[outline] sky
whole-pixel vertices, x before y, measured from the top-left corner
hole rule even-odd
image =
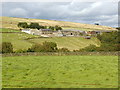
[[[91,24],[100,23],[98,24],[106,26],[117,27],[118,25],[118,2],[76,2],[73,1],[69,2],[3,2],[2,5],[2,16],[18,17],[27,18],[47,19],[51,20],[68,21],[82,23]]]

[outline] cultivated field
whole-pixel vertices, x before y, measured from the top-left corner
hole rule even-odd
[[[11,88],[15,87],[28,88],[117,88],[118,84],[118,57],[116,56],[18,56],[14,57],[3,57],[2,64],[2,86],[5,87]]]
[[[29,23],[32,22],[36,22],[40,24],[40,25],[49,26],[53,26],[57,25],[63,27],[61,28],[69,29],[73,29],[86,30],[84,31],[91,30],[116,30],[116,29],[111,27],[98,25],[86,24],[77,23],[71,22],[60,21],[52,20],[38,19],[33,19],[25,18],[21,18],[7,17],[1,17],[2,19],[1,18],[0,22],[2,25],[2,27],[0,27],[1,28],[7,28],[18,29],[17,24],[20,22],[25,22]]]

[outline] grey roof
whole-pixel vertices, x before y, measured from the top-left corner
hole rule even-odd
[[[81,30],[69,29],[65,29],[61,31],[63,31],[70,32],[68,31],[80,32],[85,32]]]
[[[21,29],[25,31],[30,31],[30,29]]]
[[[51,29],[40,29],[43,31],[51,31]]]

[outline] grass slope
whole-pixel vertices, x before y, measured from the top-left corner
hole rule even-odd
[[[23,39],[35,37],[39,37],[37,36],[36,36],[24,33],[2,33],[2,42],[11,42],[13,45],[14,51],[21,49],[27,49],[32,46],[32,43],[30,43]]]
[[[87,40],[89,39],[85,39],[82,37],[60,37],[44,38],[37,38],[41,36],[37,36],[24,33],[19,33],[19,32],[17,33],[2,33],[2,42],[11,42],[13,44],[14,50],[15,51],[20,49],[25,50],[23,49],[27,49],[32,46],[32,44],[38,43],[41,44],[46,41],[53,42],[57,43],[59,49],[60,48],[68,48],[70,50],[74,50],[78,49],[77,50],[81,48],[83,48],[91,44],[98,46],[100,45],[100,41],[96,38],[94,38]],[[0,29],[2,32],[7,32],[5,31],[10,32],[17,32],[16,30],[8,29],[4,29],[2,30]],[[28,38],[34,38],[32,39],[24,40]]]
[[[83,48],[90,45],[91,44],[98,46],[100,45],[100,41],[96,38],[88,39],[86,39],[82,37],[55,37],[51,38],[46,38],[32,39],[28,40],[29,42],[42,44],[43,42],[47,41],[52,42],[56,42],[58,46],[58,48],[68,48],[70,50],[77,50],[81,48]]]
[[[35,19],[23,18],[7,17],[1,17],[2,19],[1,18],[0,23],[2,23],[2,27],[0,27],[1,28],[7,28],[18,29],[17,25],[19,21],[20,22],[28,22],[28,23],[32,22],[36,22],[40,24],[40,25],[53,26],[58,25],[63,27],[61,28],[74,29],[87,30],[85,31],[90,30],[116,30],[116,29],[111,27],[98,25],[86,24],[77,23],[71,22],[60,21],[52,20],[39,19]]]
[[[18,87],[25,88],[117,88],[118,84],[118,57],[116,56],[18,56],[14,57],[3,57],[2,66],[2,84],[3,88],[20,88]]]
[[[12,29],[0,28],[0,32],[4,32],[2,33],[7,32],[22,32],[20,30]]]

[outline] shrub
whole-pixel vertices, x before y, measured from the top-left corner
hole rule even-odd
[[[40,44],[36,44],[34,45],[26,51],[30,52],[42,52],[43,50],[43,46]]]
[[[12,53],[13,51],[13,44],[12,46],[11,42],[3,42],[2,45],[2,53]]]
[[[41,44],[36,44],[32,46],[32,47],[27,50],[29,52],[53,52],[57,51],[57,44],[53,42],[43,42],[42,46]]]
[[[17,53],[24,53],[28,51],[26,50],[24,50],[20,49],[14,52]]]
[[[80,51],[87,51],[92,52],[97,50],[97,47],[94,45],[90,45],[84,48],[79,50]]]
[[[57,51],[62,52],[70,52],[68,48],[61,48]]]
[[[57,44],[53,42],[43,42],[43,46],[44,52],[52,52],[57,50]]]

